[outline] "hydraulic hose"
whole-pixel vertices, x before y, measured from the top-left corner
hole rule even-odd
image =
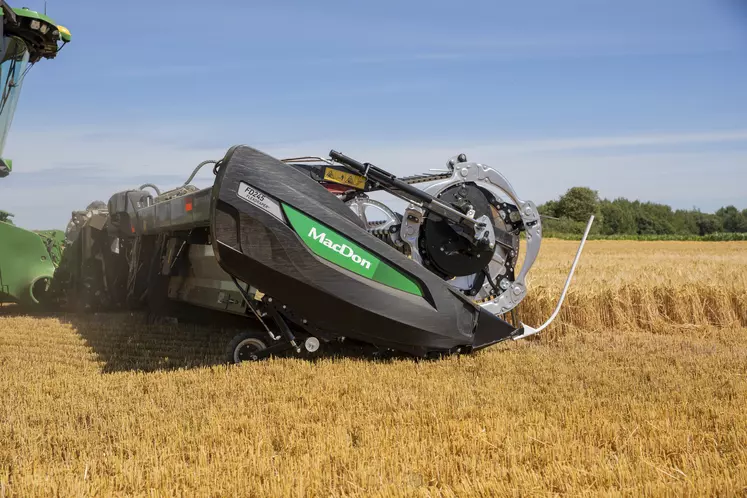
[[[158,195],[162,194],[161,193],[160,189],[158,187],[151,183],[147,183],[142,185],[138,188],[138,190],[142,190],[147,187],[149,187],[153,189],[156,193]]]
[[[201,162],[193,171],[189,178],[184,182],[183,186],[185,186],[189,184],[193,179],[202,167],[208,164],[215,164],[218,162],[215,160],[208,160]]]

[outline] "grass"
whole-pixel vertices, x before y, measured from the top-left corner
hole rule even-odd
[[[219,362],[227,336],[194,327],[143,326],[140,317],[124,314],[77,316],[27,316],[12,308],[0,309],[0,496],[411,496],[594,495],[736,496],[747,495],[747,328],[730,300],[743,297],[747,284],[747,244],[667,242],[648,243],[593,241],[580,265],[563,323],[538,340],[499,345],[474,355],[429,362],[328,359],[311,362],[286,358],[228,368]],[[576,246],[574,242],[550,241],[543,250],[521,318],[537,325],[559,290]],[[688,310],[703,300],[735,315],[724,320],[673,313],[678,306],[653,289],[665,289],[686,298],[681,306]],[[618,326],[607,327],[608,311],[620,308],[619,314],[643,315],[656,324],[632,318]],[[647,299],[636,301],[619,289],[631,289]]]
[[[724,241],[747,241],[747,233],[727,232],[716,232],[704,236],[689,234],[618,234],[612,235],[590,234],[588,240],[625,240],[648,241],[709,241],[713,242]],[[566,240],[581,240],[583,233],[565,233],[550,231],[545,231],[544,235],[548,237]]]

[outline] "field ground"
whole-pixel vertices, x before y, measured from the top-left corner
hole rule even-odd
[[[478,354],[430,362],[327,359],[312,362],[286,358],[228,368],[219,361],[228,336],[192,327],[144,326],[139,315],[27,316],[13,307],[0,310],[0,497],[41,495],[244,496],[411,496],[592,495],[747,496],[747,243],[591,241],[581,265],[561,323],[536,340],[499,345]],[[544,247],[521,318],[534,325],[541,321],[561,286],[577,243],[551,240]]]

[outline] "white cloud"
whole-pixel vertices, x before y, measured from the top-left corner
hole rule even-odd
[[[449,157],[464,152],[469,158],[495,167],[503,172],[522,197],[540,202],[556,197],[573,185],[585,185],[599,190],[603,197],[622,196],[670,203],[678,207],[698,206],[709,211],[729,202],[747,208],[744,186],[747,182],[747,150],[722,150],[713,146],[697,151],[697,146],[732,142],[739,145],[747,141],[747,129],[713,132],[669,133],[617,136],[502,141],[474,143],[440,142],[411,142],[389,143],[369,141],[251,142],[244,142],[277,157],[304,155],[326,155],[331,148],[377,164],[399,175],[407,175],[443,167]],[[196,164],[205,159],[219,159],[233,143],[222,144],[221,133],[182,125],[153,126],[147,127],[126,127],[100,134],[94,129],[14,131],[6,155],[13,158],[16,170],[10,177],[0,181],[0,208],[16,213],[17,224],[31,228],[64,227],[71,211],[85,207],[92,200],[107,200],[112,193],[152,181],[165,188],[177,186],[186,179]],[[209,186],[213,180],[210,168],[206,167],[194,182],[199,186]]]
[[[564,151],[618,147],[638,147],[660,145],[684,145],[747,141],[747,129],[712,132],[688,133],[669,133],[621,136],[584,137],[562,139],[518,141],[505,144],[503,150],[515,152]]]

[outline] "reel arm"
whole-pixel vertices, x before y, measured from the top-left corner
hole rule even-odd
[[[359,174],[379,184],[392,193],[401,197],[408,201],[420,204],[427,209],[445,217],[453,222],[469,228],[475,236],[480,228],[481,222],[441,202],[429,194],[400,180],[395,176],[382,169],[368,163],[364,164],[332,149],[329,154],[330,158],[344,165]]]
[[[389,192],[395,195],[444,217],[454,224],[454,230],[476,247],[488,247],[493,250],[496,243],[510,249],[510,235],[494,226],[485,216],[475,219],[473,211],[464,213],[442,202],[428,193],[413,186],[390,173],[369,163],[362,163],[332,149],[329,154],[331,159],[338,162],[380,185]],[[466,161],[466,157],[462,155],[459,157]]]

